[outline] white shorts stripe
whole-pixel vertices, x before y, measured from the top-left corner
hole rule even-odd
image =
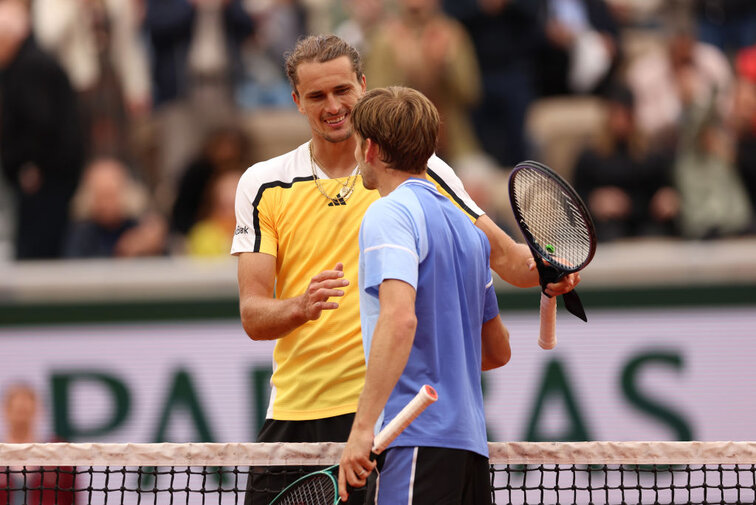
[[[408,505],[412,505],[413,501],[413,495],[415,475],[417,462],[417,459],[419,447],[414,447],[412,460],[411,471],[408,494]]]

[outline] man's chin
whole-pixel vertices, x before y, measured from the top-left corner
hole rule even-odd
[[[322,133],[321,135],[323,139],[331,143],[340,143],[348,140],[352,137],[354,132],[352,128],[350,128],[344,132],[336,133]]]

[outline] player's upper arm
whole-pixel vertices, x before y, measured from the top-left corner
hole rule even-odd
[[[398,279],[405,282],[414,288],[417,284],[418,266],[427,253],[427,242],[424,222],[413,221],[409,216],[409,211],[402,205],[389,199],[380,199],[371,205],[364,217],[360,232],[361,260],[364,264],[362,285],[367,293],[377,296],[383,282],[388,279]]]
[[[538,285],[538,276],[537,271],[528,269],[527,263],[531,256],[529,250],[526,245],[517,243],[488,216],[482,215],[475,223],[478,228],[485,233],[491,246],[490,266],[503,280],[515,286],[524,288]]]
[[[246,332],[251,335],[255,333],[251,325],[253,321],[255,308],[255,302],[257,298],[273,298],[274,294],[276,261],[276,257],[263,253],[242,252],[238,256],[238,282],[241,322]]]
[[[396,279],[386,279],[381,284],[379,289],[380,311],[380,319],[389,324],[392,331],[387,332],[394,338],[401,340],[414,337],[417,321],[415,306],[416,292],[415,287],[404,281]]]
[[[509,340],[509,332],[498,315],[484,323],[482,329],[482,368],[484,371],[500,367],[506,364],[509,360],[511,356],[511,350]]]
[[[276,258],[271,255],[263,253],[257,253],[245,252],[238,255],[238,284],[240,299],[243,300],[251,296],[265,296],[271,298],[273,297],[275,281]]]

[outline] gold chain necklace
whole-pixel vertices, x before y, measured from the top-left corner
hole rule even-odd
[[[346,182],[342,183],[342,187],[336,197],[329,196],[321,184],[315,168],[316,161],[314,155],[312,141],[310,141],[309,148],[310,162],[314,181],[321,194],[330,201],[337,204],[344,202],[353,194],[359,173],[359,168],[354,174],[347,177]],[[322,166],[319,162],[318,164]]]

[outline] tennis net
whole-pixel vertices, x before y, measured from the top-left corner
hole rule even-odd
[[[240,504],[244,503],[250,469],[264,478],[249,480],[259,486],[248,493],[260,497],[256,502],[267,503],[277,490],[268,486],[265,476],[272,475],[290,482],[316,468],[337,463],[344,445],[337,443],[303,444],[274,444],[244,443],[77,444],[56,443],[52,444],[0,444],[0,504],[57,505],[106,504]],[[495,504],[633,504],[716,504],[756,503],[756,442],[567,442],[541,443],[489,443],[491,489]]]

